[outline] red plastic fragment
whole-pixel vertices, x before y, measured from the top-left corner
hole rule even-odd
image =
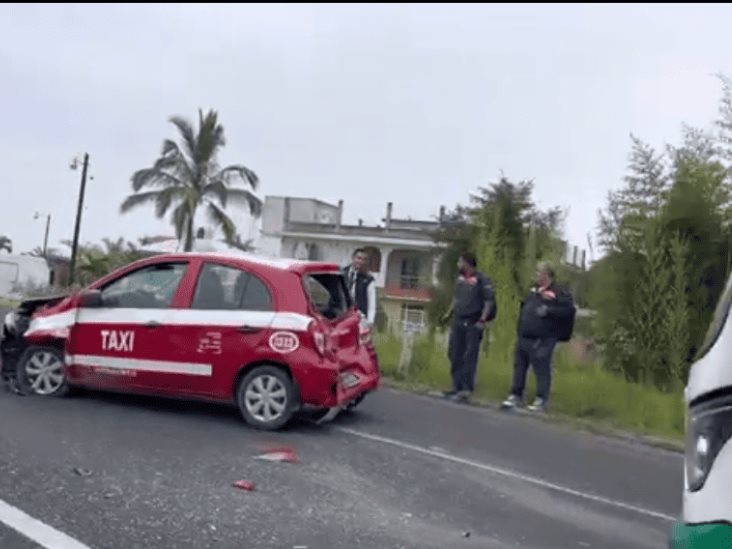
[[[299,462],[298,456],[295,450],[289,447],[285,447],[281,448],[272,448],[257,456],[256,459],[267,461],[295,463]]]
[[[251,481],[245,480],[239,480],[235,482],[234,481],[233,486],[236,488],[243,490],[253,492],[251,491],[255,491],[255,485]]]

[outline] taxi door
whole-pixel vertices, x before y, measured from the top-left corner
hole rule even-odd
[[[179,349],[191,362],[204,363],[212,370],[210,376],[180,378],[179,389],[181,393],[226,400],[231,400],[234,380],[242,366],[256,361],[258,354],[274,316],[271,293],[265,282],[255,274],[233,263],[205,261],[200,264],[190,299],[189,309],[185,313],[186,320],[177,327],[177,337],[181,338]]]
[[[177,304],[179,288],[186,274],[188,263],[183,261],[158,261],[123,273],[119,276],[79,295],[76,320],[70,331],[66,349],[67,375],[70,383],[116,390],[140,390],[164,393],[171,393],[180,374],[199,375],[210,375],[210,369],[185,362],[176,351],[175,340],[177,335],[174,321],[180,310]]]

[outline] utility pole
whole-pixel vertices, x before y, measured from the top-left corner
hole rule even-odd
[[[78,244],[85,191],[89,159],[88,153],[84,154],[77,210],[71,254],[69,277],[69,285],[73,284],[75,280],[75,271],[78,247]]]
[[[46,220],[46,224],[44,237],[43,248],[43,257],[47,259],[48,249],[48,241],[50,228],[51,216],[52,215],[48,214]]]
[[[47,258],[48,244],[49,232],[50,230],[51,214],[46,214],[46,220],[45,231],[42,250],[42,257]],[[36,212],[34,216],[36,220],[42,217],[40,213]]]

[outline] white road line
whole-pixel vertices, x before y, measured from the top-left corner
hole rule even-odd
[[[364,439],[404,449],[459,464],[468,466],[505,477],[510,478],[576,497],[637,513],[643,515],[671,522],[675,522],[678,518],[666,514],[593,494],[577,490],[517,472],[459,457],[445,452],[419,446],[394,439],[343,427],[333,427],[337,430]]]
[[[9,504],[0,499],[0,523],[4,524],[42,547],[46,549],[91,549],[88,546],[51,527]]]

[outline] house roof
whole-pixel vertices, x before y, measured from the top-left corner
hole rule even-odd
[[[306,239],[314,241],[349,242],[353,243],[370,244],[397,245],[395,246],[423,249],[429,249],[442,247],[445,245],[436,243],[431,239],[426,239],[406,238],[402,236],[386,234],[380,235],[329,233],[287,231],[277,235],[272,235],[300,239]]]

